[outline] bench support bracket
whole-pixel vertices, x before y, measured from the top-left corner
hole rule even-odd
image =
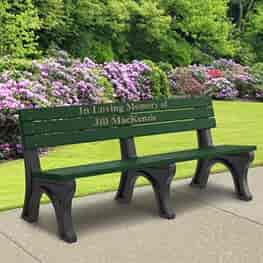
[[[34,213],[35,212],[39,210],[39,201],[41,197],[40,191],[33,186],[33,181],[32,176],[33,172],[39,172],[41,171],[41,167],[39,158],[37,150],[26,150],[24,151],[25,169],[25,196],[23,209],[22,214],[22,218],[26,219],[27,221],[34,222],[36,221],[35,218],[38,218],[38,213],[34,214],[31,209],[34,209]],[[36,201],[31,201],[34,200]]]
[[[254,152],[249,152],[247,153],[242,153],[238,155],[229,155],[218,158],[202,160],[199,160],[197,166],[196,173],[192,181],[191,186],[202,188],[206,187],[212,166],[216,163],[221,163],[228,167],[232,175],[235,187],[236,192],[239,199],[246,201],[252,200],[252,195],[249,189],[247,179],[248,169],[250,164],[254,159]]]
[[[141,170],[135,171],[130,171],[123,173],[121,179],[116,199],[117,200],[122,203],[128,203],[131,201],[136,181],[138,177],[142,175],[146,177],[151,183],[153,187],[156,197],[158,207],[160,216],[167,219],[171,219],[175,218],[175,213],[172,207],[170,199],[170,186],[173,178],[175,174],[176,169],[175,165],[168,165],[168,166],[156,168],[146,168]]]
[[[33,223],[38,221],[40,205],[40,203],[43,192],[41,189],[39,184],[34,180],[32,180],[31,191],[29,195],[28,193],[28,198],[25,202],[23,211],[22,216],[23,219],[28,222]]]
[[[38,220],[40,199],[42,194],[45,193],[50,199],[54,207],[58,226],[59,235],[61,239],[69,243],[77,242],[77,238],[74,230],[71,212],[72,208],[72,200],[75,194],[76,184],[74,180],[70,181],[62,182],[58,182],[42,179],[33,178],[32,193],[31,197],[28,202],[27,206],[28,208],[27,215],[22,216],[26,221],[31,222],[35,222]]]

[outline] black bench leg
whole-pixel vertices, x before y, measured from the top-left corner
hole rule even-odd
[[[122,173],[118,190],[117,194],[115,198],[118,202],[123,203],[130,203],[132,199],[134,189],[136,181],[139,175],[137,172],[133,171],[128,171]]]
[[[254,155],[253,151],[248,153],[242,153],[238,155],[230,155],[218,158],[211,160],[201,161],[197,168],[197,172],[191,183],[192,186],[204,187],[206,185],[211,167],[216,163],[221,163],[228,167],[232,175],[235,187],[236,192],[239,199],[246,201],[252,200],[252,195],[249,189],[248,184],[247,178],[249,165],[254,159]]]
[[[26,221],[31,223],[36,222],[37,222],[39,215],[40,202],[42,194],[43,193],[39,185],[33,179],[32,186],[32,190],[27,189],[25,190],[29,192],[26,193],[26,197],[24,205],[22,214],[22,218]]]
[[[72,209],[72,200],[74,196],[76,187],[75,181],[59,182],[52,181],[48,180],[38,179],[34,181],[35,188],[40,190],[41,193],[45,193],[50,199],[54,207],[57,220],[59,236],[61,237],[61,239],[69,243],[77,242],[77,238],[73,226],[71,211]]]
[[[170,185],[175,174],[175,165],[165,166],[167,167],[155,168],[147,168],[140,171],[129,171],[122,174],[120,183],[118,191],[116,196],[116,200],[122,203],[128,203],[131,201],[133,194],[136,180],[140,175],[144,175],[151,183],[153,187],[155,193],[159,211],[160,216],[164,218],[171,219],[175,218],[175,214],[170,201]]]
[[[47,183],[44,185],[45,191],[51,200],[55,210],[57,221],[58,227],[58,231],[61,238],[68,243],[72,243],[77,241],[77,237],[74,230],[71,212],[72,210],[72,200],[74,196],[76,188],[75,181],[67,181],[69,182],[57,183]]]
[[[205,188],[207,184],[209,177],[211,168],[213,165],[214,164],[212,160],[198,160],[196,171],[191,183],[191,186],[201,188]]]
[[[253,197],[249,189],[247,178],[248,172],[249,167],[251,162],[253,162],[254,158],[254,153],[252,152],[250,153],[245,153],[241,154],[238,156],[227,156],[223,158],[223,159],[228,166],[232,174],[233,179],[237,195],[240,200],[249,201],[253,199]]]
[[[159,215],[163,218],[170,219],[174,219],[175,217],[175,213],[173,208],[171,204],[170,195],[170,186],[176,171],[176,166],[174,165],[168,165],[170,166],[159,168],[149,168],[142,171],[146,176],[151,183],[153,187],[156,197],[158,207],[159,211]]]

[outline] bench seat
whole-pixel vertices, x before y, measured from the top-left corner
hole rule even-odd
[[[150,167],[161,167],[159,166],[175,163],[193,160],[205,159],[208,158],[219,158],[226,155],[232,155],[254,151],[256,150],[256,146],[245,146],[219,145],[221,146],[216,146],[198,149],[193,149],[169,153],[152,155],[148,156],[139,157],[129,160],[119,160],[87,165],[49,170],[36,173],[33,174],[34,177],[43,178],[51,180],[60,181],[72,180],[72,179],[116,172],[122,172],[131,169],[135,170]]]

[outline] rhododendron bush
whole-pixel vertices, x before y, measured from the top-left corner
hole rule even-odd
[[[119,100],[121,101],[132,100],[136,101],[140,100],[151,99],[150,82],[146,74],[152,69],[142,62],[136,61],[129,64],[122,64],[115,62],[99,65],[87,58],[82,61],[70,59],[67,54],[63,52],[59,52],[58,57],[48,59],[42,62],[33,62],[32,66],[32,70],[21,72],[11,71],[13,72],[6,71],[0,74],[0,159],[8,159],[21,156],[22,152],[19,135],[17,109],[65,105],[103,103],[107,101]]]
[[[5,70],[0,73],[0,160],[21,157],[23,153],[20,142],[17,110],[21,109],[64,105],[93,104],[115,101],[131,101],[147,100],[156,97],[166,97],[172,95],[192,96],[205,94],[217,99],[233,99],[238,97],[263,99],[262,79],[258,80],[261,75],[259,71],[262,67],[258,67],[254,70],[255,74],[248,68],[240,65],[230,60],[221,59],[208,66],[200,65],[194,65],[187,67],[173,69],[170,65],[163,63],[157,64],[150,61],[136,61],[126,64],[113,61],[108,63],[98,64],[87,58],[82,61],[70,58],[67,53],[60,51],[55,56],[41,61],[33,61],[32,66],[28,66],[23,70]]]
[[[256,87],[257,80],[253,74],[251,73],[249,68],[236,63],[231,60],[222,59],[214,61],[211,65],[206,66],[202,65],[194,65],[184,68],[177,68],[170,73],[169,77],[171,81],[173,94],[200,95],[208,95],[216,99],[223,99],[246,98],[250,99],[259,98],[260,93]]]

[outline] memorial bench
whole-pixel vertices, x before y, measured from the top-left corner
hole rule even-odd
[[[255,146],[235,146],[229,145],[213,146],[210,128],[216,128],[216,123],[211,99],[206,97],[190,98],[146,101],[95,105],[89,106],[73,106],[49,108],[27,109],[19,111],[19,116],[24,155],[26,174],[26,189],[24,206],[21,218],[29,222],[36,222],[38,218],[41,195],[46,192],[54,207],[56,215],[60,237],[67,242],[75,242],[77,238],[73,226],[71,214],[72,201],[75,191],[75,179],[85,177],[116,172],[122,172],[120,183],[116,199],[127,204],[131,199],[136,179],[143,174],[152,184],[156,195],[160,216],[170,219],[176,217],[170,201],[170,184],[175,174],[176,163],[193,160],[198,160],[196,172],[191,185],[201,187],[206,187],[211,167],[218,161],[224,164],[231,170],[237,195],[240,199],[248,201],[252,199],[247,182],[247,176],[248,168],[254,157]],[[122,159],[118,160],[80,166],[42,171],[37,149],[47,147],[105,140],[119,139]],[[197,131],[198,147],[193,149],[139,157],[136,153],[134,138],[140,136],[144,136],[167,133],[183,132],[184,131]]]

